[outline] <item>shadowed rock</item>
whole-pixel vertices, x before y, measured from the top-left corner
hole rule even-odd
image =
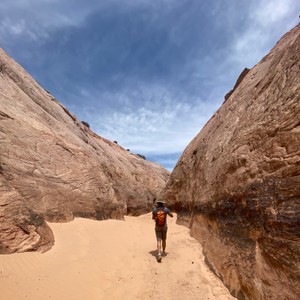
[[[53,236],[45,221],[59,222],[72,220],[75,216],[97,219],[117,218],[122,219],[124,214],[138,215],[149,211],[154,197],[158,195],[164,186],[169,174],[167,170],[156,164],[145,160],[127,151],[118,145],[97,135],[80,121],[45,90],[21,67],[10,58],[4,51],[0,49],[0,140],[1,144],[0,165],[0,253],[30,250],[45,250],[53,245]]]
[[[179,221],[191,228],[191,233],[202,243],[207,264],[222,279],[233,295],[241,299],[299,299],[300,291],[300,114],[300,29],[299,25],[284,36],[263,60],[247,72],[221,107],[189,145],[184,152],[171,175],[165,193],[170,204],[179,212]]]

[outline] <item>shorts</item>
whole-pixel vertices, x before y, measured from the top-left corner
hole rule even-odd
[[[167,231],[168,227],[166,225],[164,226],[156,226],[155,228],[156,238],[158,241],[161,240],[166,240],[167,238]]]

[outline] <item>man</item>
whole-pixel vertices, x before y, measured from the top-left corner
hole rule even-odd
[[[157,205],[153,210],[152,213],[152,219],[155,220],[155,230],[157,242],[157,246],[158,254],[157,258],[158,262],[160,262],[162,258],[162,254],[164,257],[166,254],[165,250],[166,248],[167,228],[168,230],[167,223],[167,215],[168,215],[173,218],[173,215],[167,207],[165,207],[165,201],[164,201],[160,199],[156,201]]]

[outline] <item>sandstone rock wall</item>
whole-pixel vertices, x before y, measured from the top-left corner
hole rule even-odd
[[[0,160],[0,253],[39,249],[44,250],[53,244],[53,236],[45,221],[68,221],[76,217],[83,217],[99,219],[115,218],[122,219],[124,214],[135,215],[150,211],[154,197],[158,195],[164,186],[169,175],[168,171],[156,164],[150,162],[95,134],[64,107],[49,93],[42,88],[25,70],[10,58],[4,51],[0,49],[0,141],[1,145]]]
[[[165,193],[170,205],[178,211],[180,223],[190,226],[192,234],[202,243],[207,263],[228,287],[232,294],[239,299],[291,299],[295,300],[300,298],[300,112],[300,25],[285,35],[262,61],[246,73],[220,108],[201,131],[188,146],[182,155],[170,177]]]

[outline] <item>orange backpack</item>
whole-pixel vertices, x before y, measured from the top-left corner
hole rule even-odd
[[[166,222],[166,214],[163,208],[162,210],[158,210],[156,216],[156,224],[159,226],[164,226]]]

